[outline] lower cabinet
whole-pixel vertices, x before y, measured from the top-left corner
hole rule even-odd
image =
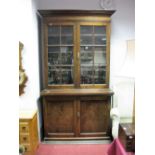
[[[110,115],[111,101],[111,97],[109,96],[104,96],[99,96],[56,96],[58,97],[52,96],[47,96],[43,97],[44,129],[44,140],[65,139],[110,139],[111,135],[111,126]]]

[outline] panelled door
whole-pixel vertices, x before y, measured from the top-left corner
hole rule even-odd
[[[44,99],[43,109],[44,109],[44,131],[45,137],[57,138],[74,137],[76,136],[76,130],[77,126],[76,119],[77,115],[76,110],[76,104],[74,98],[70,98],[66,97],[65,98],[61,97],[61,99],[60,99],[56,97],[50,98],[52,97],[48,97]]]
[[[80,122],[79,126],[80,130],[79,136],[82,137],[107,137],[107,139],[109,135],[110,123],[110,100],[106,97],[104,100],[103,97],[91,97],[86,99],[82,97],[81,96],[80,105]]]
[[[96,96],[98,97],[92,96],[90,97],[63,97],[59,98],[59,99],[55,97],[51,98],[51,97],[45,99],[43,104],[44,108],[44,116],[45,120],[44,123],[45,129],[45,133],[46,137],[56,138],[63,137],[95,137],[108,137],[108,134],[110,126],[109,127],[110,121],[110,97]]]

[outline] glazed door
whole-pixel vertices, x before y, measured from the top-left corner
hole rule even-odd
[[[79,77],[80,88],[89,87],[103,87],[108,85],[109,81],[108,82],[109,70],[109,28],[108,24],[104,24],[101,22],[92,22],[94,23],[88,22],[81,22],[78,27],[79,35],[78,37],[79,41],[79,56],[80,54],[79,63],[79,72],[80,70]]]
[[[74,87],[75,79],[75,55],[76,41],[75,24],[70,22],[59,23],[55,22],[49,22],[45,27],[45,43],[45,48],[46,52],[45,57],[46,58],[45,63],[45,71],[46,85],[50,88],[63,88],[67,87],[69,88]]]
[[[45,83],[48,88],[87,88],[85,87],[92,88],[103,88],[108,86],[109,82],[109,67],[110,63],[109,52],[110,40],[109,36],[110,34],[109,24],[101,22],[79,22],[75,23],[67,22],[62,23],[54,22],[49,22],[45,27],[45,48],[46,52],[45,57],[46,58],[45,63]]]

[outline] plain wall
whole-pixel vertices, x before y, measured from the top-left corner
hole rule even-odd
[[[23,67],[25,70],[26,74],[28,78],[25,89],[24,90],[25,93],[19,97],[19,108],[20,110],[35,109],[37,108],[37,100],[39,97],[40,92],[39,91],[39,68],[38,49],[38,38],[37,21],[37,17],[36,13],[37,7],[37,1],[33,0],[23,0],[19,2],[20,12],[20,26],[18,30],[19,34],[19,41],[21,41],[24,45],[24,47],[22,53],[22,61]]]
[[[38,101],[38,100],[40,96],[40,88],[39,77],[40,79],[39,72],[39,54],[38,27],[37,11],[38,1],[34,0],[21,0],[19,4],[20,12],[19,17],[20,15],[20,25],[18,30],[19,36],[19,41],[23,43],[24,47],[22,53],[22,64],[28,78],[28,81],[26,82],[26,86],[24,89],[24,94],[22,94],[19,98],[19,110],[22,111],[33,110],[31,109],[38,110],[40,113],[40,105]],[[42,124],[41,114],[39,113],[38,114],[38,131],[40,132]],[[40,138],[41,134],[39,134]]]

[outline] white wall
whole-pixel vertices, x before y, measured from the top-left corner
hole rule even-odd
[[[23,0],[19,2],[20,12],[20,25],[18,31],[19,35],[19,39],[24,45],[24,49],[22,53],[23,63],[23,67],[25,70],[28,77],[28,82],[26,83],[26,87],[24,90],[25,92],[26,93],[19,97],[19,108],[22,109],[29,109],[36,108],[37,106],[37,100],[39,96],[39,70],[38,51],[38,39],[37,20],[36,12],[37,6],[37,1],[31,0]]]
[[[39,2],[39,9],[85,9],[89,10],[94,9],[100,9],[100,7],[98,1],[100,0],[38,0]]]
[[[118,105],[121,117],[130,117],[132,116],[133,94],[134,86],[133,79],[125,79],[117,77],[116,76],[119,71],[121,68],[127,51],[126,40],[131,40],[135,38],[135,0],[114,0],[113,3],[113,7],[116,11],[112,17],[111,30],[111,68],[110,75],[111,87],[114,88],[115,93],[114,98],[114,104]],[[99,2],[101,0],[65,0],[61,1],[55,0],[39,0],[38,7],[40,9],[89,9],[87,10],[96,9],[101,9]]]
[[[111,86],[114,90],[115,93],[114,98],[114,104],[117,105],[120,113],[120,116],[124,118],[129,118],[132,116],[133,110],[133,106],[134,86],[134,80],[129,78],[129,79],[121,77],[118,77],[119,72],[123,65],[127,50],[127,42],[125,41],[135,39],[135,4],[134,6],[135,1],[133,0],[115,0],[116,12],[112,17],[112,21],[111,28],[112,31],[111,36],[111,80]]]
[[[135,38],[135,4],[134,6],[135,0],[115,0],[116,13],[112,16],[111,33],[111,74],[113,75],[117,74],[117,73],[121,66],[123,62],[126,52],[126,48],[127,48],[126,44],[126,40],[131,40]]]

